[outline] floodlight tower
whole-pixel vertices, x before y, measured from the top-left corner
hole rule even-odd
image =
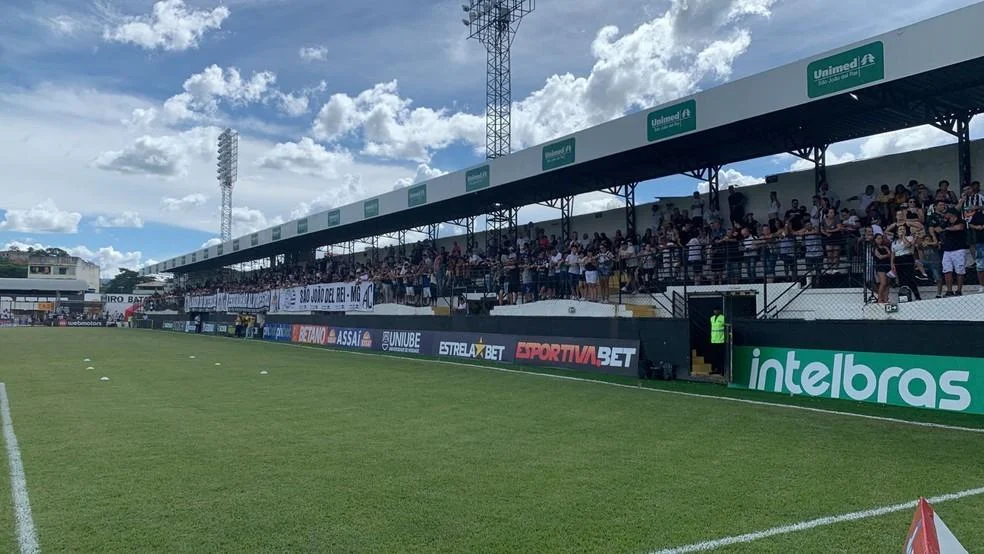
[[[237,131],[227,128],[218,137],[218,166],[217,175],[222,197],[221,211],[220,234],[222,241],[229,241],[232,237],[232,190],[238,175],[238,148],[239,136]]]
[[[485,46],[487,53],[487,86],[486,95],[487,137],[486,142],[488,160],[506,155],[510,152],[511,128],[511,45],[523,17],[535,10],[535,0],[470,0],[462,8],[467,15],[463,22],[469,30],[469,38],[477,39]]]
[[[487,53],[486,78],[486,150],[487,160],[508,155],[511,150],[511,45],[523,17],[535,10],[535,0],[468,0],[469,4],[461,5],[467,17],[462,21],[469,30],[469,38],[478,40],[485,46]],[[503,229],[511,235],[517,224],[518,207],[497,205],[486,217],[486,252],[494,235],[495,244],[500,246]],[[469,230],[474,228],[474,218],[468,218]],[[469,231],[469,249],[475,246]]]

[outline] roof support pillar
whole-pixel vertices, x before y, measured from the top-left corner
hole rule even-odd
[[[710,207],[715,211],[720,212],[719,185],[719,177],[721,166],[717,165],[704,168],[684,172],[685,175],[707,183],[708,187],[708,194]]]
[[[445,222],[449,225],[453,225],[464,229],[466,238],[466,251],[470,251],[477,247],[476,240],[474,235],[476,216],[469,216],[464,218]]]
[[[636,234],[636,213],[635,190],[638,183],[634,182],[603,189],[603,191],[615,196],[619,197],[623,200],[625,208],[625,225],[626,238],[630,237],[634,238]]]
[[[815,193],[819,193],[822,184],[827,181],[826,166],[826,154],[828,146],[826,143],[822,145],[812,146],[799,149],[790,152],[790,154],[814,163]]]
[[[486,216],[486,251],[487,255],[491,251],[491,247],[495,246],[497,254],[502,246],[503,240],[512,240],[512,246],[515,247],[517,221],[518,217],[518,208],[499,204],[495,207],[499,208],[489,212]]]
[[[561,210],[561,242],[570,239],[573,201],[573,196],[562,197],[543,202],[537,204]]]
[[[969,113],[964,113],[954,116],[947,116],[938,118],[933,124],[936,127],[957,137],[958,161],[958,174],[959,184],[958,188],[969,185],[972,181],[972,173],[969,126],[973,115]]]

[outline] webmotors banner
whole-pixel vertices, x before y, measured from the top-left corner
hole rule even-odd
[[[68,321],[66,324],[67,327],[102,327],[106,325],[102,322],[94,321]]]
[[[581,370],[632,376],[638,376],[639,342],[626,340],[562,337],[520,337],[516,344],[515,359],[516,363],[531,365]]]
[[[961,412],[984,414],[984,358],[975,358],[864,352],[849,352],[746,346],[735,346],[733,355],[732,386],[770,392]]]

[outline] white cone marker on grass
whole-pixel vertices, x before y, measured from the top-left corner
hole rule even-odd
[[[259,373],[262,375],[266,375],[269,373],[265,370],[264,370]]]
[[[193,359],[197,358],[193,355],[189,356],[189,359]]]
[[[88,370],[94,370],[94,367],[93,366],[89,366],[85,369]]]
[[[104,381],[103,382],[111,380],[110,379],[110,378],[106,376],[104,376],[100,378],[100,381]]]
[[[217,362],[213,365],[217,366],[221,366],[221,363]]]
[[[83,362],[89,362],[91,361],[90,358],[87,358],[83,359]]]

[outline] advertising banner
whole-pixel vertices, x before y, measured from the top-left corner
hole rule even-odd
[[[185,322],[184,329],[185,333],[195,333],[196,331],[196,326],[195,322],[188,321],[190,322]]]
[[[209,334],[215,333],[216,329],[216,327],[214,323],[204,323],[203,326],[203,332],[206,333],[211,333]]]
[[[266,340],[280,342],[290,342],[292,339],[292,325],[280,323],[266,323],[263,328],[263,339]]]
[[[607,373],[631,376],[638,376],[639,342],[627,340],[561,337],[520,337],[516,343],[515,362],[521,364]]]
[[[216,325],[216,333],[219,334],[225,334],[227,333],[228,325],[226,324],[220,324]]]
[[[163,322],[162,328],[166,330],[173,330],[174,326],[174,322],[170,321],[167,321]]]
[[[748,346],[735,346],[733,355],[732,386],[777,393],[849,400],[901,406],[984,414],[984,358],[974,358],[865,352],[849,352]]]
[[[431,355],[434,353],[434,333],[427,331],[385,330],[380,333],[378,344],[378,349],[385,352]]]
[[[462,333],[435,333],[435,356],[474,360],[481,360],[497,362],[513,362],[517,341],[516,337],[507,335]]]
[[[329,327],[327,339],[325,344],[335,346],[353,348],[372,349],[374,344],[378,341],[373,340],[372,331],[366,329],[352,328]]]
[[[355,282],[311,285],[273,291],[271,298],[271,311],[288,313],[293,312],[310,312],[314,311],[333,312],[360,311],[374,311],[374,284],[369,281],[353,281]]]
[[[102,327],[106,325],[102,322],[96,321],[68,321],[66,324],[67,327]]]
[[[308,344],[323,345],[328,344],[328,327],[311,325],[293,325],[291,333],[291,342],[297,343]]]

